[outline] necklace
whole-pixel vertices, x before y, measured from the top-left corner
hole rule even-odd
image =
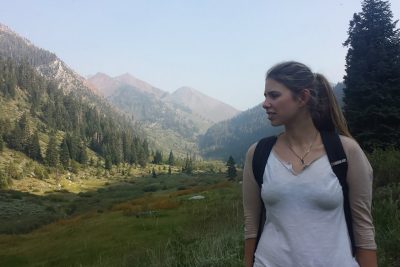
[[[312,147],[317,139],[318,133],[318,131],[317,131],[314,139],[311,143],[309,147],[302,156],[300,156],[296,153],[292,147],[291,143],[290,142],[286,137],[285,140],[288,147],[295,156],[300,160],[303,167],[307,165],[304,162],[305,157],[310,153]]]

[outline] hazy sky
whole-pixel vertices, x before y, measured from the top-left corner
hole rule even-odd
[[[229,0],[162,0],[120,1],[82,0],[78,1],[0,0],[0,22],[6,25],[38,46],[53,52],[72,68],[83,76],[103,72],[111,76],[117,76],[127,72],[161,89],[171,92],[182,86],[189,86],[243,110],[254,106],[262,101],[265,72],[274,64],[286,60],[296,60],[306,63],[315,71],[325,74],[331,82],[341,81],[344,74],[345,57],[347,50],[341,44],[346,40],[349,22],[355,12],[361,11],[361,0],[253,0],[249,1]],[[400,18],[400,0],[390,0],[395,20]]]

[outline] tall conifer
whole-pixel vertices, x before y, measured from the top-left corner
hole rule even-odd
[[[362,4],[362,11],[355,14],[350,22],[347,40],[343,43],[348,49],[346,60],[346,74],[344,78],[345,86],[344,92],[345,114],[348,121],[350,130],[357,140],[367,149],[371,149],[375,146],[384,147],[392,145],[400,147],[400,39],[399,30],[395,28],[397,21],[393,21],[393,17],[388,1],[376,0],[365,0]]]

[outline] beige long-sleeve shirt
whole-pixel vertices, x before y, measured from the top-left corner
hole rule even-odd
[[[349,186],[349,198],[352,216],[355,242],[356,247],[367,249],[376,249],[376,245],[374,235],[374,228],[371,214],[372,188],[373,172],[370,164],[367,158],[357,142],[348,137],[340,136],[341,141],[348,161],[347,181]],[[252,238],[256,238],[257,234],[261,206],[260,189],[254,177],[252,167],[252,161],[256,144],[254,144],[249,149],[247,153],[243,176],[243,200],[245,223],[245,239]]]

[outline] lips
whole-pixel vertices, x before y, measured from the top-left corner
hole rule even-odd
[[[272,119],[276,114],[275,112],[268,112],[267,111],[268,119]]]

